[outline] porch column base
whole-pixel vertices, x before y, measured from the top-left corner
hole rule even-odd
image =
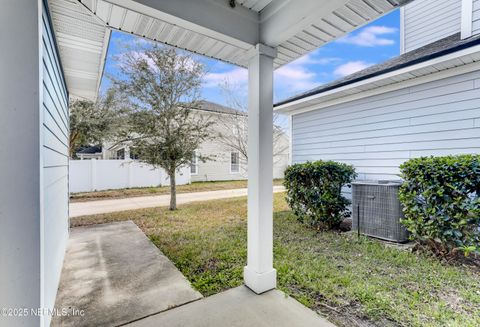
[[[273,289],[276,288],[276,270],[272,268],[272,270],[263,273],[259,273],[253,270],[246,265],[244,268],[244,279],[245,285],[257,294],[260,294]]]

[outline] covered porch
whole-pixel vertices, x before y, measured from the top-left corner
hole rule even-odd
[[[276,288],[276,272],[273,266],[272,196],[273,162],[273,74],[274,70],[347,33],[405,4],[409,0],[272,0],[238,1],[216,0],[165,0],[161,1],[139,0],[37,0],[33,6],[31,1],[11,1],[5,3],[1,15],[2,36],[6,51],[2,53],[2,86],[0,120],[0,150],[4,159],[11,144],[15,144],[17,160],[6,160],[0,173],[5,185],[13,185],[0,190],[2,225],[0,232],[1,263],[3,280],[0,302],[1,307],[53,308],[68,237],[68,98],[93,99],[97,97],[111,29],[119,30],[246,68],[249,76],[248,151],[248,262],[244,269],[244,284],[257,295]],[[50,325],[51,315],[44,314],[39,316],[31,315],[18,319],[9,318],[8,325]],[[258,301],[248,294],[244,301]]]
[[[66,308],[70,311],[69,315],[55,316],[51,325],[64,327],[99,326],[204,326],[213,327],[227,326],[326,327],[334,326],[314,312],[279,290],[270,290],[258,296],[246,286],[239,286],[205,298],[198,292],[166,256],[149,240],[141,229],[132,221],[117,222],[72,228],[67,250],[55,307],[59,310]]]

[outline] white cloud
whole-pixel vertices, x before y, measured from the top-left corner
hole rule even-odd
[[[385,26],[370,26],[363,29],[359,32],[355,34],[346,36],[338,40],[338,42],[343,43],[352,44],[360,46],[368,47],[381,46],[386,46],[395,44],[395,40],[384,36],[389,35],[396,33],[398,28],[389,27]]]
[[[336,57],[321,57],[315,56],[315,52],[311,53],[303,56],[295,60],[288,65],[325,65],[341,61],[341,59]]]
[[[248,79],[248,73],[247,69],[236,67],[231,70],[222,72],[217,72],[213,73],[211,72],[206,74],[204,81],[204,87],[211,88],[215,88],[222,84],[226,82],[236,85],[246,86]]]
[[[317,73],[309,69],[308,65],[325,65],[339,61],[339,58],[319,58],[311,54],[309,54],[298,59],[278,69],[274,72],[275,88],[282,93],[289,93],[291,94],[310,89],[319,85]],[[211,72],[206,75],[204,87],[211,88],[215,88],[226,81],[230,84],[242,89],[247,89],[248,79],[248,70],[241,68],[234,68],[230,70],[222,72]]]
[[[354,73],[364,69],[372,65],[371,63],[368,63],[364,61],[351,61],[337,67],[334,71],[334,75],[338,77],[343,77]]]
[[[295,92],[304,91],[314,87],[318,85],[316,81],[316,74],[307,68],[300,64],[292,64],[283,66],[275,71],[274,76],[275,84],[276,88],[281,89],[285,89],[289,92]]]

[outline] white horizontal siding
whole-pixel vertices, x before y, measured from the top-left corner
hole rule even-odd
[[[199,156],[210,158],[204,162],[198,160],[197,169],[197,174],[191,174],[191,182],[208,181],[245,180],[248,178],[248,164],[246,158],[240,155],[240,172],[234,174],[230,170],[230,166],[231,152],[237,151],[217,140],[210,140],[201,144],[197,152]],[[288,151],[289,143],[287,136],[281,136],[276,139],[274,146],[273,171],[273,179],[284,178],[284,173],[289,161],[289,155]],[[214,136],[220,134],[227,135],[231,135],[233,129],[237,128],[232,119],[232,127],[227,130],[230,119],[220,124],[214,124],[210,133]],[[209,113],[208,116],[213,121],[223,119],[217,115],[223,115],[224,114],[213,113]],[[245,129],[247,126],[247,117],[244,118]]]
[[[204,162],[198,160],[198,173],[190,175],[192,182],[203,181],[242,180],[247,179],[247,164],[245,159],[241,157],[240,169],[240,173],[230,173],[230,158],[231,150],[219,142],[215,141],[210,141],[202,144],[197,151],[199,156],[208,157],[211,159]]]
[[[480,34],[480,0],[473,0],[473,6],[472,25],[472,33],[473,35]]]
[[[323,159],[343,162],[355,165],[360,179],[398,179],[399,165],[410,158],[429,155],[439,155],[463,153],[480,153],[480,71],[456,76],[390,92],[308,112],[292,116],[292,157],[294,163]]]
[[[404,29],[403,34],[404,40],[404,50],[407,52],[421,47],[453,34],[460,32],[461,26],[461,8],[462,0],[415,0],[404,7],[403,20]]]
[[[43,138],[41,143],[42,149],[43,182],[42,191],[43,203],[44,257],[43,255],[45,280],[44,291],[45,307],[49,308],[53,307],[61,270],[68,232],[68,137],[69,133],[68,116],[68,98],[64,79],[55,45],[54,36],[49,23],[45,9],[43,15],[42,47],[43,51],[42,57],[43,65],[43,102],[41,108],[43,120],[41,125]]]

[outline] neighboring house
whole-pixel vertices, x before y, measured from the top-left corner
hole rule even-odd
[[[139,158],[133,153],[131,153],[130,148],[128,142],[120,142],[122,143],[114,142],[103,142],[101,149],[101,159],[108,160],[121,160],[130,159],[134,160]]]
[[[290,115],[291,140],[291,153],[293,164],[321,159],[345,162],[355,166],[360,179],[399,179],[399,165],[408,159],[421,156],[469,153],[480,153],[480,0],[435,0],[417,0],[401,8],[401,56],[368,68],[336,81],[324,85],[275,105],[275,111]]]
[[[76,153],[76,157],[81,160],[94,159],[103,159],[102,151],[102,147],[100,146],[87,146],[79,149]]]
[[[204,162],[194,157],[195,164],[191,166],[191,178],[192,182],[199,181],[242,180],[247,179],[247,160],[244,154],[246,148],[248,129],[247,115],[245,112],[226,107],[218,104],[206,101],[202,101],[201,105],[198,109],[198,114],[207,115],[215,122],[212,129],[212,139],[201,144],[197,152],[199,157],[206,157],[210,159]],[[274,147],[274,178],[282,178],[285,170],[289,162],[289,140],[285,133],[281,133],[275,138]],[[233,146],[229,145],[235,143],[238,145]],[[229,137],[233,141],[228,141]]]
[[[134,159],[138,159],[136,155],[130,152],[130,149],[127,142],[118,143],[112,142],[103,142],[103,144],[98,146],[86,146],[79,149],[76,153],[76,157],[80,160],[87,160],[91,159],[104,160],[117,160]]]
[[[211,139],[201,144],[193,159],[194,163],[191,167],[191,181],[206,181],[239,180],[247,179],[247,161],[245,156],[248,130],[247,113],[207,101],[202,101],[200,107],[196,110],[196,114],[205,115],[214,122],[211,132]],[[87,147],[76,153],[79,159],[98,159],[111,160],[138,159],[131,151],[127,143],[104,142],[103,147]],[[289,161],[289,141],[287,135],[277,128],[274,146],[274,178],[282,178]]]

